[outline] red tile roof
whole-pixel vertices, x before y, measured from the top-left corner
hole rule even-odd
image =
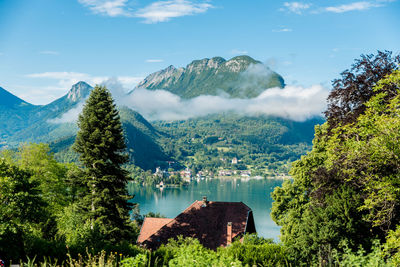
[[[137,241],[138,243],[142,243],[144,241],[159,230],[160,228],[168,223],[174,219],[166,218],[156,218],[146,217],[143,222],[139,236]]]
[[[161,227],[151,235],[149,235],[151,231],[145,230],[148,229],[156,230],[157,226],[151,226],[146,224],[152,224],[153,220],[146,220],[143,224],[141,233],[137,242],[150,249],[156,249],[162,244],[167,242],[169,238],[175,238],[180,235],[187,237],[197,238],[206,247],[214,249],[220,246],[227,246],[227,226],[228,222],[232,222],[232,239],[240,236],[247,232],[251,233],[256,232],[251,209],[242,202],[220,202],[208,201],[204,207],[204,201],[196,201],[179,215]],[[142,232],[148,234],[142,237]]]

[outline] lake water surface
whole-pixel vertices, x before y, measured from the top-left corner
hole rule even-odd
[[[259,235],[268,238],[272,238],[278,241],[279,232],[279,228],[272,220],[270,216],[270,212],[272,200],[270,195],[274,188],[282,184],[283,180],[259,179],[247,179],[208,179],[196,181],[192,181],[187,187],[175,188],[165,188],[161,190],[156,188],[133,186],[129,186],[130,193],[135,195],[133,202],[139,203],[140,213],[145,214],[149,212],[158,212],[169,218],[174,218],[196,200],[202,200],[202,196],[207,196],[209,201],[214,201],[243,202],[252,209],[255,221],[256,229]]]

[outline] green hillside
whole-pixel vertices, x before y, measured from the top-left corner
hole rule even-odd
[[[303,122],[296,122],[284,119],[263,116],[255,117],[248,117],[232,114],[220,114],[181,121],[168,122],[162,121],[152,122],[156,127],[167,134],[159,137],[159,142],[169,156],[179,162],[197,171],[202,170],[210,170],[214,172],[220,168],[227,169],[258,169],[260,175],[267,173],[287,173],[290,162],[298,159],[310,149],[314,135],[314,125],[324,122],[321,118],[317,118]],[[233,158],[238,158],[238,164],[231,164]]]
[[[71,90],[64,96],[46,105],[36,106],[28,103],[16,97],[4,89],[0,88],[0,95],[5,97],[0,104],[0,147],[9,148],[18,147],[21,142],[40,142],[49,143],[56,157],[59,161],[66,162],[77,161],[78,157],[71,147],[74,142],[78,128],[75,122],[64,122],[60,120],[64,114],[72,109],[78,109],[80,104],[82,103],[91,91],[92,87],[84,82],[80,82],[72,86]],[[128,150],[131,160],[131,162],[143,169],[154,169],[158,166],[162,165],[167,159],[162,150],[156,142],[156,140],[160,134],[156,129],[139,114],[127,108],[122,107],[120,110],[121,119],[125,133]]]
[[[89,93],[92,87],[84,82],[80,82],[72,86],[71,90],[64,96],[46,105],[32,105],[22,100],[18,101],[14,100],[16,104],[11,107],[0,103],[0,110],[4,111],[0,115],[2,125],[1,130],[4,134],[1,134],[3,145],[14,146],[21,142],[49,142],[65,136],[70,135],[76,131],[76,126],[72,126],[58,123],[53,123],[52,120],[60,117],[66,112],[76,107]],[[3,89],[9,95],[13,95]]]
[[[0,147],[5,144],[5,139],[7,138],[15,132],[27,126],[29,119],[30,114],[35,110],[35,106],[30,104],[10,93],[4,89],[0,87]]]
[[[138,113],[122,106],[119,110],[120,117],[123,127],[127,148],[130,158],[130,163],[135,165],[145,170],[154,169],[158,166],[162,166],[168,158],[157,143],[156,141],[160,134],[157,130]],[[62,138],[55,138],[50,142],[50,146],[55,154],[55,157],[62,162],[73,162],[78,160],[78,155],[73,151],[71,147],[75,140],[77,129],[76,124],[69,123],[71,124],[61,124],[58,129],[65,128],[69,128],[69,130],[73,131],[71,135],[66,135],[67,131],[65,131]]]

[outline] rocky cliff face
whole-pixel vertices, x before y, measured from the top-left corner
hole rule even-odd
[[[151,74],[138,84],[136,88],[144,88],[152,90],[158,89],[162,89],[170,91],[184,98],[190,98],[202,95],[217,95],[223,92],[233,97],[254,97],[266,89],[273,87],[284,87],[284,82],[282,77],[265,66],[260,62],[248,56],[238,56],[227,61],[221,57],[216,57],[209,59],[195,60],[184,68],[176,68],[172,65],[160,71]],[[254,66],[257,66],[257,72],[261,75],[256,84],[252,84],[251,89],[246,83],[249,75],[253,77],[258,74],[251,73]]]
[[[86,98],[89,94],[92,88],[91,86],[86,83],[81,81],[73,85],[69,92],[67,94],[67,99],[73,102],[78,102]]]

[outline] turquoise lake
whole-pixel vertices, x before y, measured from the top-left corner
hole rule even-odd
[[[145,214],[151,211],[159,213],[169,218],[174,218],[196,200],[201,200],[203,196],[207,196],[209,201],[222,201],[243,202],[252,209],[258,234],[267,238],[272,238],[277,241],[280,233],[280,229],[273,221],[270,216],[272,200],[270,195],[274,188],[282,184],[283,180],[263,179],[203,179],[205,180],[193,181],[186,187],[176,188],[165,188],[161,189],[155,188],[134,186],[130,185],[129,188],[130,194],[134,194],[133,202],[139,203],[140,213]]]

